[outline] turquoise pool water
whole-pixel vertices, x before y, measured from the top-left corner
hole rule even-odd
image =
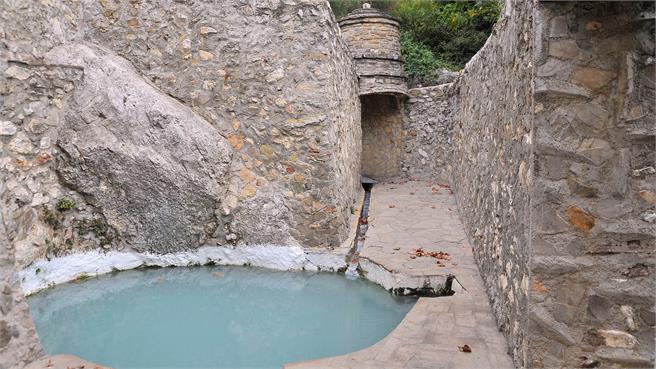
[[[47,354],[70,353],[98,363],[121,369],[132,368],[279,368],[285,363],[343,354],[364,348],[380,340],[396,327],[414,303],[415,299],[395,297],[372,283],[361,279],[351,280],[335,273],[286,272],[247,267],[220,267],[216,266],[132,270],[90,279],[83,282],[63,284],[29,297],[29,306]]]

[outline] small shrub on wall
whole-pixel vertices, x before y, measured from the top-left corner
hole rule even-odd
[[[433,85],[438,76],[438,71],[442,69],[455,70],[459,70],[458,66],[454,65],[435,56],[432,50],[424,44],[416,41],[408,31],[401,31],[401,50],[405,60],[405,73],[413,79],[413,85],[417,82],[423,85]]]

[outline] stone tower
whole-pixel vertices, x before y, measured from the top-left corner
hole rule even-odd
[[[348,46],[351,55],[355,62],[358,79],[361,105],[362,139],[361,171],[363,175],[379,180],[396,177],[401,174],[403,119],[401,113],[402,102],[407,97],[407,86],[400,44],[400,29],[398,20],[380,10],[371,8],[366,2],[362,8],[355,10],[339,21],[341,32]]]
[[[343,36],[356,63],[357,73],[359,79],[360,95],[379,94],[386,94],[405,95],[407,91],[406,77],[404,73],[404,63],[400,48],[400,29],[398,20],[391,16],[377,9],[371,8],[368,4],[364,4],[363,8],[355,10],[339,21],[339,25]]]

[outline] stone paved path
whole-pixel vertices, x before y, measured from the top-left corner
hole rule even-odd
[[[480,369],[513,369],[504,338],[496,327],[489,303],[468,242],[458,215],[454,197],[449,190],[427,182],[381,183],[374,187],[370,211],[370,230],[361,256],[370,260],[391,271],[416,276],[454,274],[464,288],[451,297],[421,298],[397,328],[382,340],[369,348],[346,355],[286,365],[287,369],[371,368]],[[442,262],[443,267],[438,266],[435,259],[428,257],[411,258],[411,250],[421,248],[425,251],[442,251],[450,254],[451,260]],[[471,347],[472,353],[460,352],[457,347],[466,344]]]
[[[436,184],[415,181],[398,184],[394,183],[377,184],[373,189],[370,210],[370,228],[361,256],[383,266],[388,270],[414,276],[443,275],[454,274],[466,289],[468,285],[475,286],[474,277],[478,278],[479,273],[473,258],[471,249],[458,215],[455,199],[448,188],[443,188]],[[435,259],[428,257],[420,257],[412,258],[411,252],[419,247],[426,251],[441,251],[450,254],[451,260],[440,262],[445,267],[439,267]]]

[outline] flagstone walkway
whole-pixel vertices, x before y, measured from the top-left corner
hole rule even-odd
[[[507,369],[513,368],[504,338],[497,329],[487,297],[458,213],[455,199],[450,190],[435,183],[414,181],[414,182],[376,184],[372,192],[369,222],[370,226],[361,258],[376,264],[391,272],[414,277],[433,277],[439,279],[453,273],[464,289],[456,288],[456,294],[449,297],[421,298],[396,329],[381,341],[368,348],[346,355],[285,365],[286,369],[378,368],[402,369]],[[416,251],[419,247],[426,252],[446,252],[449,260],[439,260],[433,257],[418,257]],[[469,345],[471,352],[460,352],[459,346]]]

